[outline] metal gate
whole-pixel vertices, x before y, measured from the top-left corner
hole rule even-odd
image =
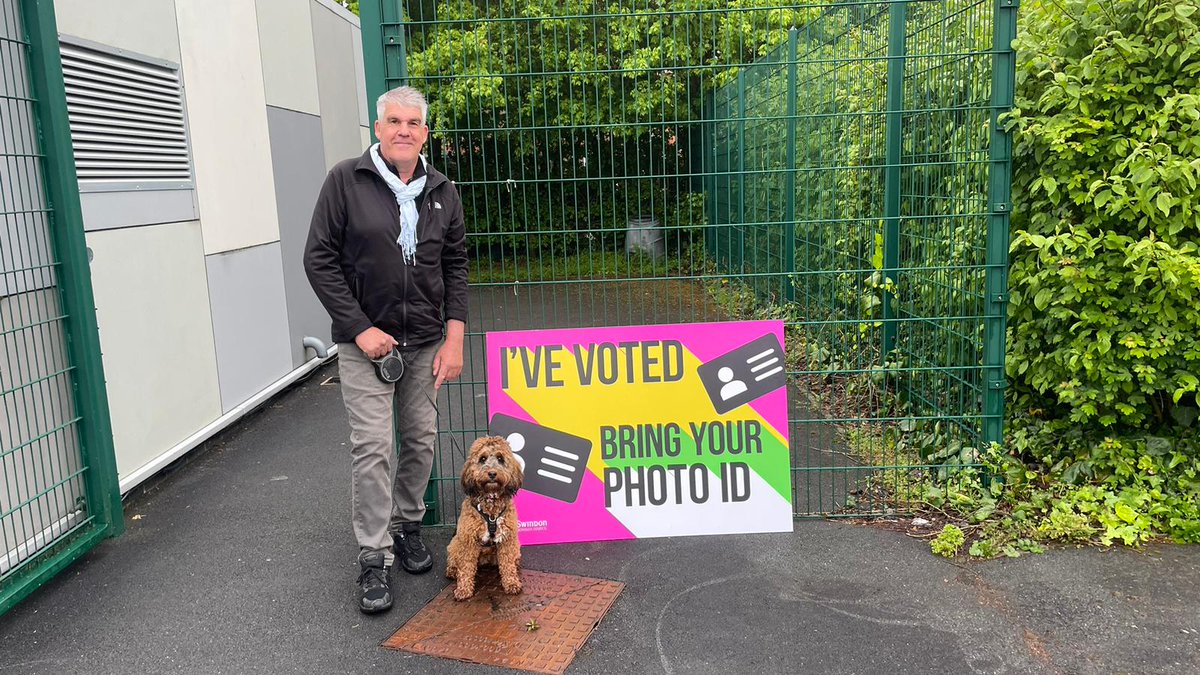
[[[360,3],[369,97],[407,82],[431,98],[431,156],[458,185],[464,200],[472,262],[472,300],[465,377],[442,393],[440,464],[434,469],[442,522],[451,523],[460,498],[454,473],[467,443],[487,428],[482,335],[493,330],[783,318],[787,328],[794,509],[797,515],[879,514],[902,506],[913,473],[942,474],[977,461],[979,448],[1002,437],[1010,144],[997,120],[1012,104],[1016,0],[909,0],[799,4],[754,0],[733,4],[711,0],[366,0]]]
[[[49,0],[0,0],[0,401],[4,407],[0,420],[0,614],[7,610],[104,537],[118,534],[122,526],[120,500],[70,138],[53,6]]]

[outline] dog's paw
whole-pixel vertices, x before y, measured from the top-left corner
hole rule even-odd
[[[474,589],[470,587],[457,586],[454,592],[455,599],[459,601],[464,601],[470,599],[474,594]]]
[[[455,567],[449,566],[451,567],[447,567],[445,574],[448,579],[456,579],[457,575]]]
[[[502,587],[505,593],[513,595],[520,594],[523,588],[520,578],[515,579],[507,579],[509,580],[502,579]]]

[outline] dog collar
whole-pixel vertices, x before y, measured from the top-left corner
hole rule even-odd
[[[487,526],[489,540],[494,539],[499,520],[507,510],[507,503],[496,516],[490,516],[483,511],[479,503],[475,503],[474,507],[485,522]]]

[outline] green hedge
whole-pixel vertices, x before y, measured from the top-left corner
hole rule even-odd
[[[1014,231],[1010,285],[1012,292],[1009,373],[1016,385],[1016,407],[1042,409],[1045,415],[1097,429],[1168,429],[1195,424],[1200,365],[1200,197],[1196,192],[1200,164],[1200,44],[1196,0],[1117,0],[1101,3],[1071,0],[1064,3],[1034,2],[1023,6],[1024,19],[1019,39],[1018,110],[1010,119],[1015,130]]]
[[[1102,544],[1117,539],[1131,544],[1165,534],[1179,541],[1200,542],[1200,443],[1197,439],[1197,388],[1200,377],[1200,199],[1196,192],[1200,166],[1200,3],[1195,0],[1067,0],[1023,3],[1018,41],[1017,110],[1010,118],[1014,137],[1014,203],[1008,372],[1012,382],[1007,450],[1028,468],[1015,472],[1016,483],[1075,485],[1046,512],[1038,534],[1059,539],[1085,538],[1098,531]]]

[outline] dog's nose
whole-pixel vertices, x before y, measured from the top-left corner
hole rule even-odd
[[[488,474],[489,479],[495,479],[496,475],[496,471],[489,471]]]

